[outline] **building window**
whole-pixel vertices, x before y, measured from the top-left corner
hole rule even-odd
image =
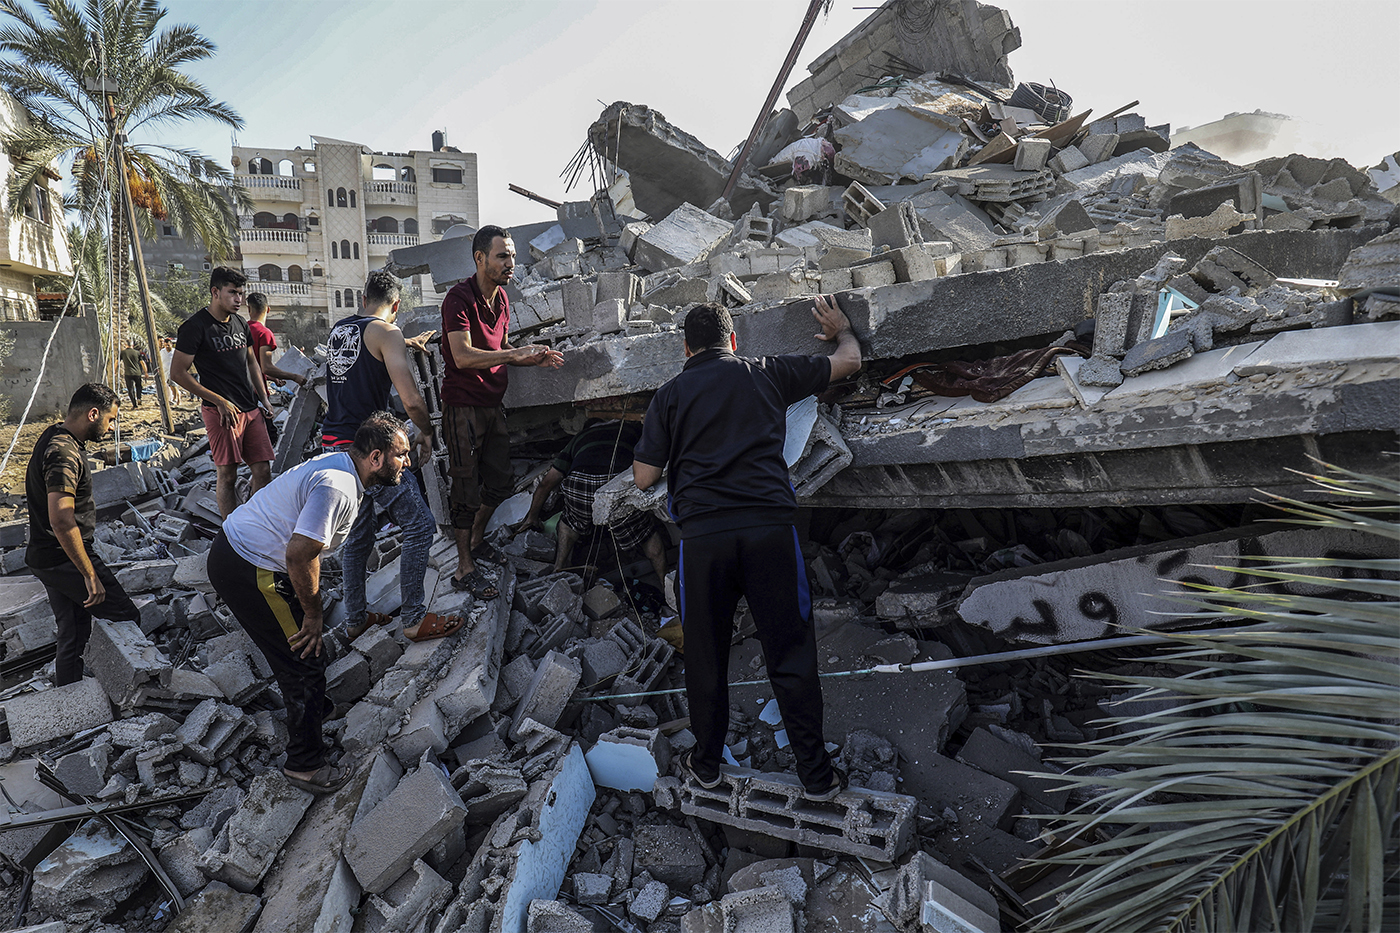
[[[162,227],[162,236],[172,237],[176,235],[174,227],[169,224],[164,224]]]
[[[278,282],[282,281],[282,270],[278,265],[269,263],[259,266],[259,281],[270,282]]]
[[[339,259],[338,245],[335,241],[331,241],[331,251],[333,259]]]
[[[274,174],[273,164],[266,158],[254,159],[250,161],[250,173],[257,174],[270,175]],[[256,164],[256,170],[253,169]]]
[[[440,236],[453,226],[459,224],[466,223],[465,219],[456,215],[447,214],[443,216],[435,217],[432,222],[432,229],[433,233]]]
[[[318,265],[312,267],[312,277],[322,277],[324,273],[322,268]]]
[[[307,160],[303,162],[302,168],[305,173],[315,173],[316,169],[315,161]]]
[[[461,169],[432,167],[433,181],[437,183],[456,184],[463,184],[463,173]]]
[[[348,240],[340,240],[340,258],[349,260],[351,258],[350,251],[350,244]]]
[[[403,233],[409,235],[417,235],[419,231],[418,221],[414,218],[408,218],[403,223]]]
[[[340,290],[335,290],[334,294],[335,298],[335,305],[338,309],[342,307],[342,296]]]
[[[308,227],[319,227],[319,217],[314,213],[312,213],[307,216],[306,222]]]
[[[396,172],[393,166],[388,164],[381,163],[373,166],[372,171],[372,179],[376,181],[393,181],[396,177]]]
[[[287,281],[299,283],[303,282],[303,271],[301,267],[297,265],[290,265],[287,270]]]
[[[356,307],[362,307],[363,302],[362,297],[362,291],[356,290],[355,294],[356,298]]]
[[[341,207],[347,207],[346,189],[342,187],[336,189],[336,206]]]
[[[334,190],[327,188],[327,207],[335,207],[334,196]]]
[[[358,242],[355,242],[352,247],[353,251],[353,258],[357,260],[360,259],[360,250]]]
[[[269,212],[258,212],[253,215],[253,228],[272,228],[278,226],[278,221],[275,215]]]
[[[42,223],[47,225],[51,223],[50,194],[46,187],[36,187],[34,191],[37,209],[37,219]]]
[[[356,193],[353,189],[349,191],[349,207],[353,208],[357,206],[356,203]]]
[[[282,219],[282,224],[286,229],[296,230],[300,227],[298,216],[292,213],[286,213]]]
[[[348,288],[344,290],[344,300],[346,308],[356,308],[354,291]]]
[[[204,261],[202,264],[202,270],[206,272],[212,271],[212,263],[208,261]]]
[[[389,216],[385,216],[377,219],[373,224],[373,231],[381,233],[399,233],[399,228],[398,221],[394,218]]]
[[[416,174],[414,168],[411,166],[405,166],[400,171],[400,181],[411,182],[416,182]]]
[[[289,177],[293,176],[293,162],[289,159],[283,159],[278,164],[278,174],[282,176]]]

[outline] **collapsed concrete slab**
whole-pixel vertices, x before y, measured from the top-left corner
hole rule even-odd
[[[134,891],[146,877],[149,870],[139,854],[124,838],[105,826],[91,824],[75,833],[34,868],[33,906],[47,914],[78,922],[105,916]]]
[[[394,790],[367,815],[355,823],[346,837],[345,858],[363,888],[370,893],[383,893],[449,832],[464,821],[467,809],[437,760],[426,755],[417,769],[398,783]]]
[[[212,879],[223,882],[245,894],[254,890],[272,865],[282,846],[295,830],[313,799],[313,795],[292,785],[279,773],[258,775],[249,788],[246,797],[215,838],[214,844],[199,858],[199,868]]]
[[[4,702],[4,711],[12,742],[17,749],[35,745],[111,722],[113,718],[111,705],[102,684],[95,678],[85,678],[80,681],[46,691],[22,694]]]

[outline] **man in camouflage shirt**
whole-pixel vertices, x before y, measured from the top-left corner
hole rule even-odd
[[[26,472],[26,495],[29,518],[29,540],[25,561],[38,580],[44,584],[57,626],[55,686],[81,681],[83,672],[82,654],[91,632],[93,614],[114,621],[139,621],[140,612],[93,549],[96,515],[85,445],[107,436],[118,413],[118,397],[110,387],[96,382],[81,385],[70,401],[65,420],[49,427],[37,441]]]

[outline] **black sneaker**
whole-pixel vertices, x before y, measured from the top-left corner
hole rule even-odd
[[[832,770],[833,774],[830,785],[819,791],[812,791],[804,788],[804,797],[808,800],[818,802],[826,802],[832,800],[848,787],[849,780],[847,772],[833,765]]]
[[[683,776],[693,780],[703,788],[709,790],[715,789],[721,784],[722,778],[718,773],[715,778],[708,780],[701,777],[692,766],[693,758],[693,750],[688,750],[679,757],[679,765]]]

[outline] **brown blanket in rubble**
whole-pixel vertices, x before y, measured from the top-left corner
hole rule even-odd
[[[953,397],[970,396],[980,402],[994,402],[1007,396],[1033,379],[1047,372],[1057,355],[1075,353],[1087,357],[1090,349],[1074,341],[1067,344],[1020,351],[1006,356],[984,360],[918,364],[906,368],[883,381],[886,386],[893,386],[906,375],[911,375],[917,384],[939,395]]]

